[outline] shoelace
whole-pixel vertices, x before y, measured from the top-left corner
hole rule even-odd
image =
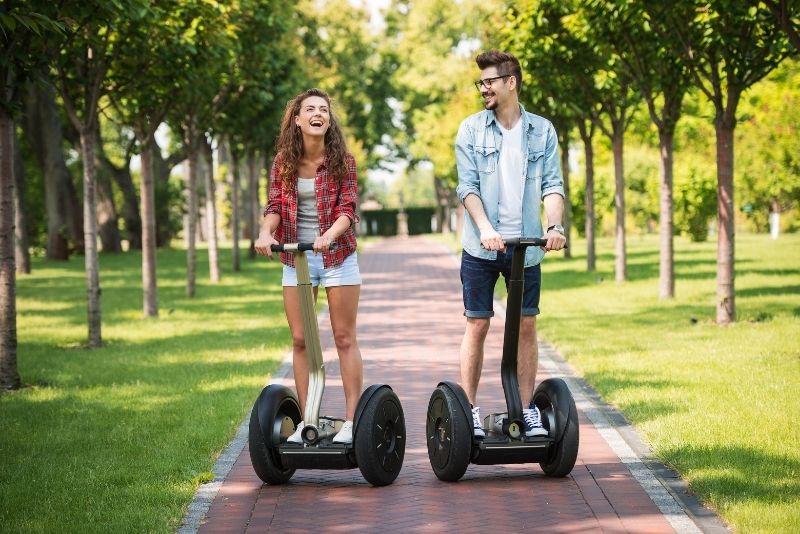
[[[538,410],[534,409],[528,409],[523,411],[523,415],[525,423],[528,427],[535,428],[541,426],[541,423]]]

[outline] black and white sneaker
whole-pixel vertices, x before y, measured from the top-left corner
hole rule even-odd
[[[548,431],[543,426],[541,422],[540,410],[531,402],[529,408],[523,410],[523,419],[526,427],[525,432],[525,437],[544,436],[548,436]]]

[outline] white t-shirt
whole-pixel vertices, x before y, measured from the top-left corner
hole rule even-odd
[[[521,237],[522,227],[522,200],[524,187],[523,172],[522,123],[521,117],[512,128],[507,130],[497,123],[503,137],[499,157],[499,222],[497,231],[504,238]]]

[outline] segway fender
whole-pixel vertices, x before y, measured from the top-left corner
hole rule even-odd
[[[463,388],[455,382],[447,381],[443,381],[438,384],[439,387],[446,387],[453,393],[458,400],[461,407],[464,413],[470,422],[472,421],[472,409],[469,401]]]
[[[550,378],[541,382],[534,392],[534,402],[540,410],[547,408],[552,404],[555,423],[555,432],[553,436],[556,442],[560,441],[564,434],[568,419],[570,415],[570,407],[572,403],[572,396],[565,382],[560,378]],[[574,418],[578,414],[573,414]]]
[[[369,401],[380,389],[385,388],[392,389],[388,384],[372,384],[362,394],[357,405],[354,416],[353,427],[353,435],[355,436],[357,433],[360,419]]]
[[[271,384],[264,388],[256,401],[255,406],[257,410],[259,425],[267,447],[278,447],[280,444],[280,427],[276,425],[272,417],[277,412],[281,402],[288,397],[294,399],[295,405],[299,405],[295,393],[289,388],[285,386],[276,384]],[[298,409],[297,414],[289,414],[295,422],[300,422],[301,416]]]

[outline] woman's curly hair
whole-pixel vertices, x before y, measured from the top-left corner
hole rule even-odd
[[[329,173],[341,180],[347,174],[347,163],[346,159],[348,154],[343,133],[333,112],[329,95],[320,89],[312,88],[299,94],[287,103],[281,125],[277,148],[277,153],[280,157],[278,173],[284,186],[287,187],[296,176],[299,162],[303,155],[303,139],[301,130],[294,122],[295,117],[299,115],[302,103],[306,98],[315,96],[323,98],[329,105],[330,124],[324,138],[326,167]]]

